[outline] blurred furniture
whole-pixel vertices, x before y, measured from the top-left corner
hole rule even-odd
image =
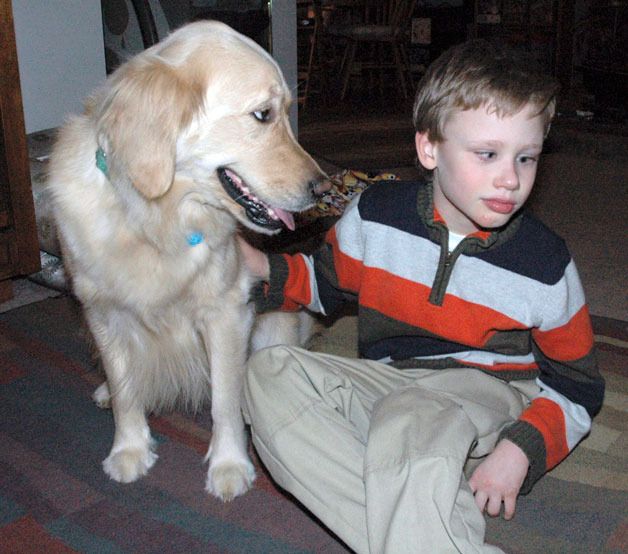
[[[177,28],[190,21],[208,19],[222,21],[262,45],[265,49],[270,50],[269,37],[270,16],[269,11],[270,5],[267,0],[101,0],[106,55],[107,73],[111,73],[123,61],[160,41]]]
[[[554,71],[556,63],[558,0],[475,0],[474,33],[477,37],[503,41],[513,45],[521,47],[532,53],[548,71]]]
[[[628,113],[628,0],[590,2],[587,9],[582,15],[575,27],[576,67],[582,74],[584,87],[594,96],[595,111],[617,111],[625,117]]]
[[[330,27],[328,32],[336,37],[347,40],[340,67],[341,99],[345,98],[353,72],[357,68],[362,77],[369,73],[370,81],[369,87],[372,88],[376,76],[380,91],[383,95],[384,71],[391,71],[395,73],[401,95],[406,99],[412,81],[406,49],[406,42],[409,42],[409,33],[415,0],[364,0],[361,7],[362,15],[360,21]]]
[[[271,1],[263,0],[191,0],[193,19],[210,19],[219,20],[252,39],[270,52],[269,35]]]
[[[298,62],[298,102],[301,109],[305,109],[310,92],[325,93],[328,85],[325,55],[323,51],[323,37],[324,29],[322,0],[297,0],[297,40]]]
[[[475,0],[474,5],[475,10],[473,30],[475,36],[495,40],[499,40],[523,48],[532,54],[546,70],[556,76],[561,84],[562,92],[566,93],[572,87],[573,69],[574,39],[574,23],[576,12],[576,0]],[[592,4],[596,6],[607,3],[592,0]]]
[[[459,3],[449,2],[420,3],[415,10],[412,16],[412,27],[411,44],[408,51],[413,73],[420,75],[424,73],[429,64],[450,47],[464,41],[471,35],[474,18],[474,9],[473,2],[467,1]]]
[[[31,190],[26,138],[24,123],[11,0],[0,0],[0,252],[0,302],[5,301],[12,297],[12,286],[10,278],[35,272],[40,268],[39,251],[32,194]]]
[[[117,68],[121,63],[163,39],[168,33],[192,19],[193,13],[189,0],[101,0],[101,5],[105,48],[106,70],[108,74]]]

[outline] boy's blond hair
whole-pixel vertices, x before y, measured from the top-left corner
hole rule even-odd
[[[414,105],[413,116],[415,131],[422,133],[427,131],[429,140],[441,143],[444,139],[443,129],[450,115],[456,110],[476,109],[483,106],[501,116],[517,114],[525,105],[531,104],[539,110],[535,112],[543,117],[547,133],[555,111],[558,83],[554,78],[542,72],[530,57],[522,52],[481,39],[476,39],[455,46],[447,50],[432,63],[419,83]]]

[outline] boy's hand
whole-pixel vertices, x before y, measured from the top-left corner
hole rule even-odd
[[[244,259],[246,265],[251,273],[262,280],[268,280],[270,272],[270,270],[267,256],[261,251],[253,247],[240,236],[236,235],[237,242]]]
[[[482,512],[486,509],[487,513],[492,516],[499,516],[502,502],[504,503],[504,519],[510,520],[514,515],[517,496],[529,469],[529,461],[526,455],[517,445],[506,439],[502,439],[491,454],[476,468],[469,480],[469,484],[475,496],[476,505]]]

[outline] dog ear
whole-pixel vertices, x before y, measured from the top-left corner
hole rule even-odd
[[[172,66],[156,58],[147,60],[137,58],[122,67],[111,77],[110,86],[102,103],[98,124],[99,143],[106,143],[109,169],[110,174],[124,172],[138,191],[148,199],[158,198],[168,191],[173,182],[176,162],[176,141],[183,128],[188,125],[203,101],[201,81],[185,73],[184,69]]]

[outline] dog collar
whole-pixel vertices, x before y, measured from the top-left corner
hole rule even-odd
[[[95,155],[96,163],[96,167],[109,179],[109,173],[106,156],[105,151],[101,148],[97,148]]]
[[[189,234],[188,234],[186,238],[187,241],[190,246],[196,246],[202,243],[204,239],[204,237],[202,233],[198,232],[193,232]]]
[[[97,148],[95,155],[96,163],[96,167],[109,179],[109,174],[107,162],[106,155],[102,148]],[[186,240],[189,245],[193,247],[198,245],[202,243],[204,239],[203,233],[197,232],[192,232],[186,236]]]

